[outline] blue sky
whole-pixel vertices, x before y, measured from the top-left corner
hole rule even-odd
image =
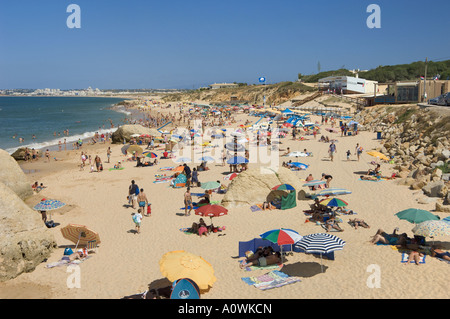
[[[419,1],[415,0],[371,0],[313,1],[291,0],[271,1],[261,0],[193,1],[111,0],[17,0],[0,2],[0,89],[23,88],[85,88],[89,86],[102,89],[117,88],[196,88],[216,82],[235,82],[257,83],[259,76],[266,76],[268,83],[295,81],[298,73],[316,74],[319,60],[323,71],[343,67],[349,68],[370,69],[378,66],[408,63],[428,58],[433,59],[450,58],[450,43],[447,34],[450,29],[450,0]],[[69,15],[65,10],[73,2],[81,7],[81,29],[69,29],[65,23]],[[365,23],[369,15],[366,11],[368,5],[374,3],[381,7],[381,29],[369,29]]]

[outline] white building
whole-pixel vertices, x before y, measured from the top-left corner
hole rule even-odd
[[[326,91],[329,89],[337,93],[350,94],[354,93],[361,94],[369,94],[374,93],[377,89],[378,81],[371,81],[356,77],[342,76],[331,76],[324,78],[320,79],[318,83],[319,90]]]

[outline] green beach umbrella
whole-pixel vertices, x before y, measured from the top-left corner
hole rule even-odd
[[[417,224],[430,220],[437,220],[441,219],[437,216],[428,211],[414,208],[410,208],[399,212],[395,215],[400,219],[406,220],[412,223]]]
[[[207,190],[218,189],[216,188],[220,187],[220,183],[213,181],[209,181],[211,182],[206,182],[201,184],[201,188]]]

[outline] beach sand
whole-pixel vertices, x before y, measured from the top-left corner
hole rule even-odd
[[[26,201],[31,207],[45,197],[64,201],[68,206],[52,213],[52,219],[61,225],[51,229],[59,246],[47,261],[40,264],[33,272],[24,274],[6,283],[0,283],[0,297],[5,298],[116,299],[167,284],[160,271],[158,262],[165,253],[174,250],[184,250],[203,257],[213,266],[217,280],[209,291],[200,296],[205,299],[325,299],[329,298],[360,299],[383,298],[395,299],[410,298],[450,298],[448,264],[427,255],[426,263],[419,266],[401,264],[401,253],[389,247],[369,244],[370,237],[380,228],[390,233],[397,227],[412,237],[413,224],[397,218],[394,214],[404,209],[415,207],[428,210],[434,210],[434,203],[418,204],[417,199],[422,196],[420,191],[412,191],[393,180],[375,182],[359,180],[359,175],[372,167],[369,163],[375,159],[365,153],[380,145],[375,133],[362,131],[356,136],[340,137],[340,133],[328,133],[322,129],[322,133],[337,139],[337,153],[333,162],[328,159],[328,145],[317,140],[293,141],[290,135],[280,140],[282,149],[313,152],[313,157],[298,158],[300,162],[310,165],[307,170],[294,173],[302,180],[310,173],[319,180],[323,172],[334,176],[330,186],[349,189],[352,194],[342,196],[352,210],[370,225],[369,229],[360,228],[356,230],[347,223],[349,216],[341,216],[343,232],[333,234],[346,241],[345,249],[335,252],[335,261],[323,259],[324,273],[321,272],[321,260],[317,256],[300,253],[287,256],[282,271],[292,276],[300,276],[301,282],[270,290],[262,291],[244,283],[240,278],[265,274],[267,270],[244,271],[238,264],[238,242],[250,240],[269,230],[282,227],[296,230],[301,235],[325,232],[321,227],[310,222],[305,223],[306,217],[303,211],[309,209],[310,201],[298,201],[294,209],[252,212],[249,207],[230,208],[228,215],[213,219],[214,226],[226,226],[226,231],[205,237],[185,234],[178,229],[190,226],[200,218],[192,212],[190,216],[184,216],[183,196],[185,189],[171,189],[168,183],[153,183],[160,167],[178,166],[170,160],[161,160],[157,167],[135,168],[135,163],[125,162],[123,171],[108,171],[119,160],[124,160],[120,145],[99,144],[83,146],[83,150],[52,152],[51,158],[56,156],[58,161],[21,164],[31,182],[42,182],[48,187]],[[61,259],[65,246],[73,247],[73,243],[63,238],[60,229],[70,223],[86,225],[100,234],[101,243],[95,254],[80,265],[81,288],[68,288],[67,281],[71,273],[66,266],[47,269],[44,265]],[[152,206],[152,216],[143,218],[140,235],[135,233],[131,215],[135,210],[127,207],[127,192],[132,178],[144,190]],[[98,154],[104,162],[104,171],[91,173],[87,166],[83,171],[78,167],[81,151],[85,151],[94,157]],[[199,173],[200,182],[222,180],[229,168],[210,162],[208,171]],[[379,288],[371,286],[374,264],[380,275]],[[236,127],[248,118],[254,123],[258,118],[238,113]],[[354,153],[356,143],[362,145],[365,151],[358,162]],[[389,176],[393,170],[392,164],[381,164],[383,175]],[[112,148],[111,164],[105,163],[107,146]],[[436,238],[448,249],[450,249],[449,238]],[[221,200],[223,195],[213,194],[212,201]],[[352,151],[351,161],[346,160],[346,150]],[[204,190],[194,187],[191,192],[199,193]],[[281,158],[279,162],[292,160],[296,158]],[[321,120],[313,115],[312,120]],[[158,156],[163,152],[156,149]]]

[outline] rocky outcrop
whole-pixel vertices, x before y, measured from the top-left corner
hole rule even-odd
[[[5,151],[0,149],[0,162],[2,166],[0,170],[0,183],[2,183],[8,187],[22,199],[24,199],[32,195],[33,193],[30,182],[27,179],[25,175],[19,165],[9,153]]]
[[[127,143],[132,138],[131,135],[136,134],[142,135],[143,134],[147,134],[153,136],[161,136],[161,132],[160,134],[156,129],[152,128],[147,128],[141,125],[136,124],[134,125],[124,125],[119,127],[112,135],[112,142],[116,144],[124,143],[124,139]]]
[[[247,205],[261,204],[265,201],[272,188],[281,184],[289,184],[293,186],[298,193],[301,189],[303,184],[295,173],[285,168],[281,167],[276,171],[267,168],[255,169],[250,169],[241,173],[231,181],[226,194],[224,196],[221,203],[224,207],[237,207]]]
[[[381,145],[377,150],[393,158],[398,174],[401,178],[399,184],[405,185],[414,190],[422,190],[426,196],[442,198],[446,196],[450,187],[445,170],[450,166],[450,109],[434,108],[427,108],[423,109],[417,106],[379,106],[371,108],[367,108],[355,116],[355,121],[359,122],[372,132],[381,131],[382,138]]]
[[[56,245],[54,238],[49,229],[47,229],[42,221],[39,213],[28,207],[16,193],[4,184],[0,182],[0,281],[4,281],[15,278],[22,273],[34,270],[36,266],[50,256],[51,251]]]

